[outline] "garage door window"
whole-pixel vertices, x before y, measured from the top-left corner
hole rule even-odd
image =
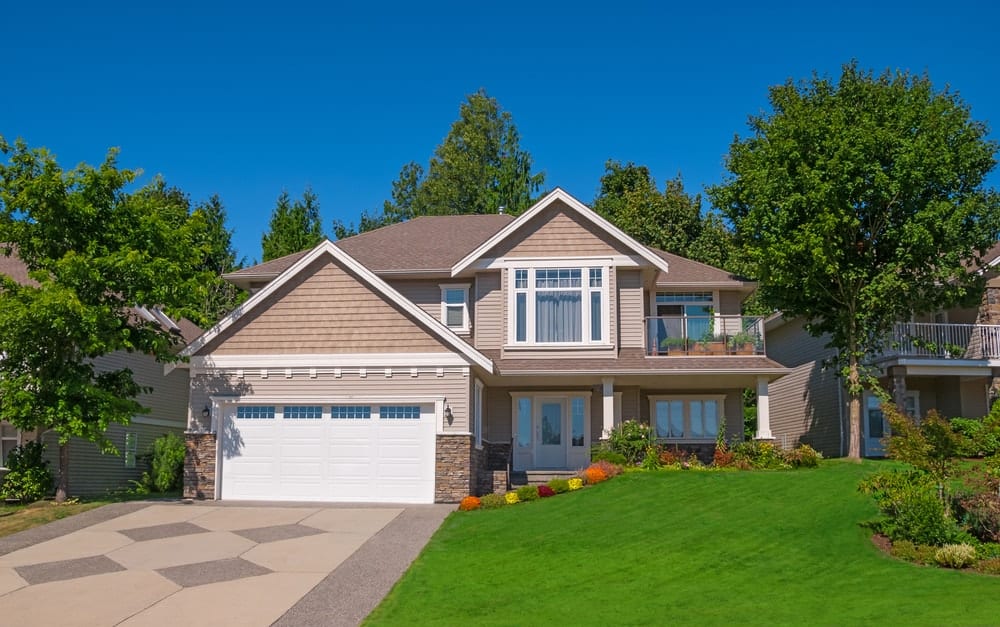
[[[237,419],[275,419],[275,406],[237,406]]]
[[[416,405],[391,405],[389,406],[380,406],[379,414],[382,419],[420,420],[420,407]]]
[[[322,406],[284,406],[283,411],[283,418],[288,419],[322,419]]]
[[[331,407],[331,418],[340,420],[344,419],[348,420],[353,419],[371,419],[371,406],[351,405],[335,405]]]

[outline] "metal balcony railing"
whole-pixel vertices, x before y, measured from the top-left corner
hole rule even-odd
[[[765,355],[763,319],[759,316],[715,315],[711,316],[652,316],[645,319],[645,347],[647,356],[675,355],[692,356],[731,355]]]
[[[896,323],[882,355],[887,356],[920,357],[954,359],[1000,359],[1000,325],[955,324],[947,323]]]

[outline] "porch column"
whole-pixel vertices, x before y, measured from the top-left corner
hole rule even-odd
[[[610,434],[614,426],[614,379],[610,377],[602,378],[603,422],[603,436],[606,437]]]
[[[770,428],[768,381],[767,377],[761,376],[757,378],[757,431],[754,439],[761,439],[768,440],[773,439]]]
[[[901,412],[905,412],[906,384],[905,368],[899,367],[894,367],[890,369],[891,373],[891,380],[893,401]]]

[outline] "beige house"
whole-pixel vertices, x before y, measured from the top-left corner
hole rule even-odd
[[[891,393],[896,403],[911,415],[920,417],[933,408],[948,417],[980,417],[987,413],[990,405],[1000,394],[997,390],[1000,383],[1000,277],[990,276],[979,307],[958,307],[916,316],[910,321],[896,324],[883,354],[873,361],[880,385]],[[837,373],[823,365],[834,353],[826,346],[827,338],[815,338],[806,333],[800,321],[776,315],[765,321],[769,356],[791,369],[789,374],[770,387],[770,427],[776,442],[788,448],[805,442],[829,457],[846,455],[849,437],[847,395]],[[862,455],[877,458],[884,455],[883,439],[889,432],[878,397],[866,391],[862,399]],[[1000,260],[999,244],[986,254],[982,271],[993,275]]]
[[[768,437],[768,388],[786,369],[765,356],[762,319],[740,316],[740,303],[755,286],[724,271],[643,246],[558,188],[518,217],[493,215],[422,217],[241,270],[225,278],[253,293],[250,300],[186,348],[191,386],[186,494],[205,498],[377,502],[446,502],[507,487],[508,468],[520,473],[579,469],[589,463],[591,447],[618,423],[631,417],[651,425],[660,441],[710,452],[720,429],[730,438],[742,437],[742,390],[753,387],[761,396],[760,437]]]
[[[129,425],[112,424],[105,435],[118,449],[118,455],[104,454],[95,443],[79,438],[72,438],[69,444],[70,456],[69,477],[71,494],[77,496],[99,495],[114,489],[130,487],[129,482],[139,479],[146,466],[136,459],[145,454],[154,440],[167,431],[183,435],[187,413],[189,385],[186,371],[175,371],[165,376],[163,365],[148,355],[121,351],[95,359],[94,363],[98,371],[130,367],[137,383],[152,390],[137,397],[139,403],[149,409],[149,413],[133,416]],[[187,320],[173,321],[157,308],[136,307],[134,313],[149,321],[173,330],[188,341],[201,334],[201,330]],[[22,432],[0,416],[0,451],[5,462],[10,451],[20,445],[40,437],[36,431]],[[0,273],[22,283],[32,283],[24,263],[14,255],[9,257],[0,255]],[[48,430],[40,435],[46,447],[44,454],[54,475],[58,475],[58,436]]]

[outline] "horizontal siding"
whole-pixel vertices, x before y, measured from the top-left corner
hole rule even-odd
[[[719,314],[724,315],[740,315],[742,312],[742,307],[743,293],[732,291],[719,291]]]
[[[616,273],[617,277],[617,294],[620,346],[624,348],[642,348],[644,340],[644,306],[640,272],[636,270],[624,270],[619,268]]]
[[[70,468],[69,473],[69,493],[73,496],[91,496],[104,494],[110,490],[132,487],[131,481],[138,481],[147,467],[142,460],[138,461],[135,468],[126,468],[124,462],[124,450],[125,434],[131,432],[137,435],[137,454],[142,455],[149,453],[153,440],[169,431],[182,436],[183,429],[133,423],[127,426],[113,424],[108,428],[107,437],[118,449],[118,455],[103,454],[95,443],[79,438],[71,438],[69,445]],[[52,432],[46,432],[42,439],[46,447],[44,455],[54,476],[58,477],[58,436]]]
[[[444,369],[444,376],[437,378],[435,369],[420,368],[417,377],[411,377],[409,369],[394,369],[391,378],[385,378],[384,369],[368,368],[367,377],[362,379],[356,371],[344,372],[339,380],[329,373],[312,379],[305,373],[288,378],[278,372],[262,380],[258,374],[247,371],[242,379],[234,375],[197,375],[192,382],[191,404],[192,430],[207,431],[211,426],[204,423],[201,415],[203,408],[211,403],[210,396],[242,396],[247,403],[255,396],[317,399],[318,403],[334,397],[355,397],[359,401],[374,397],[413,396],[444,396],[454,415],[454,423],[442,425],[445,432],[469,432],[469,378],[461,367]]]
[[[634,252],[611,238],[609,235],[586,220],[578,218],[575,212],[569,210],[559,201],[544,210],[528,224],[523,226],[518,233],[510,237],[485,255],[487,257],[542,257],[612,255],[617,254],[634,254]]]
[[[816,360],[826,359],[834,354],[833,350],[824,347],[829,340],[828,336],[814,337],[804,331],[801,325],[793,320],[775,329],[766,332],[765,338],[767,355],[787,367],[793,367]]]
[[[486,388],[484,424],[484,439],[495,442],[509,442],[512,437],[512,399],[508,388],[494,388]]]
[[[199,355],[216,354],[246,354],[413,352],[444,352],[450,350],[441,341],[422,328],[402,309],[382,298],[327,256],[323,256],[221,335],[199,351]]]
[[[475,344],[478,349],[499,349],[504,343],[504,333],[505,327],[503,315],[504,306],[500,272],[478,273],[476,280],[475,312],[474,323]]]
[[[95,359],[95,367],[101,371],[115,370],[127,367],[132,370],[134,380],[142,386],[151,388],[150,392],[141,393],[136,400],[150,411],[141,415],[147,418],[175,421],[179,429],[183,428],[187,418],[189,388],[188,369],[174,368],[169,375],[164,375],[164,365],[155,361],[152,357],[142,354],[121,351]]]
[[[393,280],[388,283],[400,293],[438,321],[441,321],[441,293],[440,282],[433,280]]]

